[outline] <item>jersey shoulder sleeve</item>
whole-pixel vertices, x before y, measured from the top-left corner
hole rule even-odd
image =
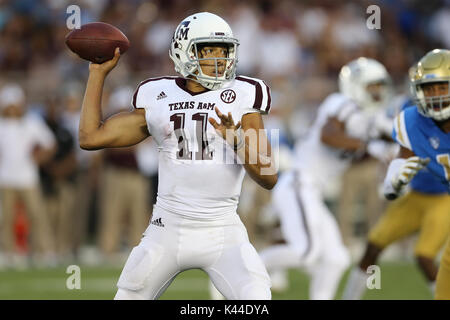
[[[408,149],[414,151],[411,143],[411,138],[414,134],[414,130],[419,130],[415,127],[417,126],[418,114],[417,108],[409,107],[399,113],[394,120],[394,126],[392,134],[392,138],[402,146]]]
[[[318,109],[318,114],[320,113],[329,117],[333,117],[337,118],[340,122],[345,122],[356,112],[360,111],[357,105],[351,100],[345,96],[339,93],[333,93],[328,95],[320,105]]]
[[[156,101],[159,94],[166,95],[163,88],[165,88],[167,92],[167,85],[171,82],[175,83],[176,77],[167,76],[163,77],[150,78],[140,82],[135,91],[132,98],[132,103],[133,107],[138,109],[141,108],[146,109],[150,107],[152,101]]]
[[[261,112],[263,114],[267,114],[270,112],[271,104],[271,96],[270,89],[266,82],[262,80],[245,76],[239,76],[234,79],[241,83],[245,83],[250,91],[249,96],[249,104],[248,108],[251,109]]]

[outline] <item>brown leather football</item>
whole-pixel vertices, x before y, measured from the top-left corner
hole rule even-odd
[[[127,51],[130,45],[129,41],[125,35],[117,28],[109,24],[101,22],[95,22],[82,25],[80,29],[74,29],[68,34],[67,34],[65,42],[69,49],[83,59],[99,64],[104,62],[113,58],[116,46],[120,48],[120,53],[122,54]]]

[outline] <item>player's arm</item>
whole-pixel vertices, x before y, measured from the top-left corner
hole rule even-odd
[[[240,159],[243,161],[245,169],[252,179],[264,188],[269,190],[273,188],[277,182],[278,178],[270,143],[267,138],[264,128],[263,120],[261,114],[259,113],[250,113],[243,115],[241,121],[244,140],[242,141],[243,145],[241,148],[239,145],[240,141],[236,141],[237,153]],[[253,134],[246,134],[250,132],[255,132],[256,138],[252,140]],[[256,153],[256,161],[252,161],[252,156]]]
[[[413,151],[402,146],[401,145],[397,159],[408,159],[408,158],[416,156],[414,152]]]
[[[326,145],[346,151],[352,152],[357,155],[361,156],[367,153],[369,155],[383,162],[389,162],[395,155],[396,150],[387,140],[383,140],[380,138],[367,141],[350,136],[347,132],[346,123],[340,120],[336,117],[329,117],[326,123],[321,130],[321,141]],[[354,125],[356,123],[363,127],[367,126],[365,117],[359,117],[353,120]],[[392,137],[387,138],[393,142]]]
[[[145,110],[141,109],[135,109],[130,112],[124,112],[115,114],[103,122],[101,108],[101,101],[104,83],[106,76],[116,65],[120,56],[119,49],[117,48],[113,59],[101,64],[95,64],[91,63],[89,67],[89,76],[81,112],[79,130],[79,142],[82,149],[92,150],[110,147],[124,147],[136,144],[143,140],[149,136],[145,116]]]
[[[274,187],[278,179],[277,172],[271,150],[271,147],[264,130],[264,126],[262,118],[259,112],[244,114],[241,120],[235,125],[230,113],[224,116],[216,107],[216,112],[221,121],[219,125],[212,117],[209,120],[219,134],[233,147],[239,158],[242,162],[246,171],[252,179],[264,188],[269,190]],[[243,134],[239,134],[238,129],[242,126]]]
[[[411,138],[407,129],[414,125],[406,121],[407,117],[404,110],[394,118],[394,127],[392,132],[392,136],[397,143],[401,146],[398,157],[390,162],[383,185],[383,191],[386,198],[390,200],[397,198],[403,191],[405,186],[412,180],[417,173],[427,165],[430,160],[429,158],[421,158],[415,155],[411,142]]]
[[[325,144],[332,147],[342,149],[348,151],[356,151],[365,149],[365,143],[361,140],[350,136],[346,133],[345,122],[339,121],[337,117],[329,117],[327,121],[323,127],[322,127],[320,140]]]

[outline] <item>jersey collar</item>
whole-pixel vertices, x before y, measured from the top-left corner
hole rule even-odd
[[[191,96],[195,96],[201,94],[206,93],[212,90],[207,89],[206,91],[200,92],[192,92],[191,90],[187,89],[186,84],[186,79],[182,78],[178,77],[180,78],[176,78],[175,81],[178,87],[180,88],[191,95]]]

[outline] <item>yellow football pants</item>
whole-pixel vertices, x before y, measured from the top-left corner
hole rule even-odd
[[[450,195],[446,194],[432,195],[412,191],[404,196],[394,201],[388,206],[387,210],[380,220],[369,233],[369,241],[379,247],[384,248],[392,243],[413,233],[419,232],[419,238],[415,247],[415,255],[431,258],[435,257],[444,244],[450,231]]]
[[[449,236],[441,261],[439,269],[437,276],[436,283],[435,299],[440,300],[450,300],[450,238]]]

